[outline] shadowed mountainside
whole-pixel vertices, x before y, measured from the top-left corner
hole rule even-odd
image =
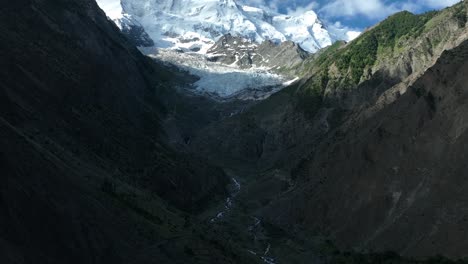
[[[268,216],[274,222],[288,229],[297,224],[335,239],[340,245],[348,248],[371,249],[377,251],[392,250],[406,255],[425,256],[437,253],[455,257],[466,257],[466,227],[468,202],[465,193],[468,183],[465,178],[467,171],[465,159],[468,148],[466,133],[467,124],[465,116],[467,104],[468,41],[458,47],[443,54],[440,59],[397,100],[361,123],[357,122],[343,130],[339,129],[320,144],[319,149],[299,166],[294,175],[298,180],[296,189],[272,204]],[[279,215],[277,208],[286,209]]]
[[[223,198],[228,180],[221,169],[211,166],[189,154],[174,151],[167,143],[160,120],[166,116],[165,100],[177,98],[174,88],[191,77],[166,69],[140,54],[138,50],[130,45],[113,23],[109,21],[93,0],[74,1],[68,0],[21,0],[3,3],[0,12],[0,154],[1,173],[0,200],[0,263],[157,263],[218,262],[252,262],[226,241],[220,241],[200,224],[187,213],[204,208],[208,202]]]

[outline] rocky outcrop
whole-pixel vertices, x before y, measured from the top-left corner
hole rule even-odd
[[[287,41],[279,43],[275,43],[268,40],[258,44],[249,40],[227,34],[219,39],[208,51],[207,54],[209,60],[226,64],[239,66],[240,68],[263,67],[269,68],[279,72],[287,72],[288,69],[292,69],[300,64],[310,55],[298,45],[291,41]]]

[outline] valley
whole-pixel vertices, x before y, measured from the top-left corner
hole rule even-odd
[[[328,30],[312,10],[296,16],[276,14],[233,1],[120,1],[23,0],[6,3],[0,14],[0,152],[0,263],[54,263],[217,263],[318,263],[465,263],[468,256],[467,136],[468,76],[468,3],[463,1],[444,9],[416,15],[405,11],[390,16],[351,41]],[[234,23],[227,28],[226,16]]]

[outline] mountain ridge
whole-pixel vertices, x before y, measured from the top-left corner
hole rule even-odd
[[[236,65],[242,68],[267,68],[273,71],[286,73],[288,69],[292,69],[303,62],[310,54],[304,50],[297,44],[291,41],[286,41],[279,44],[269,41],[265,41],[260,44],[259,45],[243,38],[237,37],[227,34],[220,38],[206,53],[208,60],[218,62],[229,65]],[[281,71],[283,67],[285,70]]]

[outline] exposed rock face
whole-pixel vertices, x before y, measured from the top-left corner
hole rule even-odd
[[[241,37],[237,37],[227,34],[219,39],[207,52],[208,57],[211,61],[215,61],[231,65],[236,65],[242,68],[259,67],[265,67],[280,70],[283,68],[288,69],[292,68],[302,63],[309,54],[298,45],[291,41],[287,41],[277,44],[271,41],[265,41],[260,44],[250,41]]]

